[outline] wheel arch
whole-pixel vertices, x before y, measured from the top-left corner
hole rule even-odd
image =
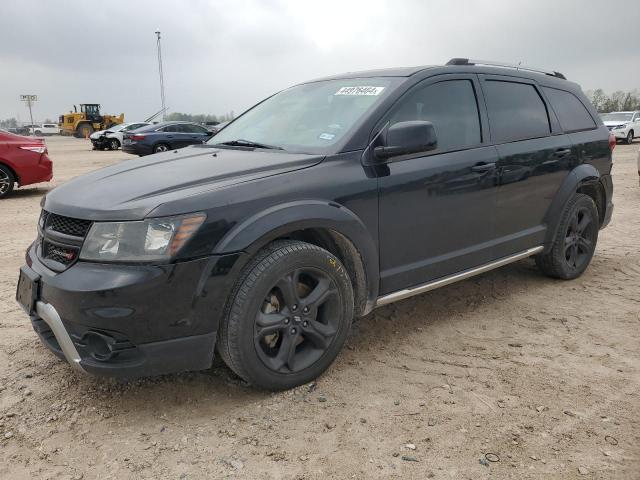
[[[376,244],[363,223],[351,210],[334,202],[316,201],[299,201],[271,207],[254,215],[237,225],[218,242],[213,253],[218,254],[243,251],[249,253],[249,257],[274,240],[287,238],[301,240],[322,247],[337,256],[348,270],[354,290],[356,316],[364,316],[373,309],[378,294],[379,282],[379,264]]]
[[[575,193],[582,193],[591,197],[596,205],[598,212],[599,222],[601,226],[604,221],[606,213],[606,196],[605,189],[601,181],[601,174],[593,165],[584,163],[578,166],[567,176],[555,196],[545,218],[545,222],[548,226],[545,239],[545,252],[548,252],[551,247],[557,231],[562,213],[567,203]]]

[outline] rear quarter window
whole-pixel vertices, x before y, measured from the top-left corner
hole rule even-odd
[[[543,90],[549,101],[559,121],[562,128],[565,132],[571,132],[596,128],[596,124],[586,108],[580,100],[573,94],[566,91],[548,87],[543,87]]]
[[[483,84],[492,138],[494,142],[509,142],[547,136],[551,133],[548,113],[544,102],[535,87],[530,84],[496,80],[486,80]]]

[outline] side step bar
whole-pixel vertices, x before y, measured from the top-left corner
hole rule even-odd
[[[520,260],[540,252],[545,248],[542,246],[537,246],[516,254],[470,269],[454,274],[420,285],[410,288],[397,291],[378,298],[376,302],[376,307],[382,306],[420,294],[463,280]]]

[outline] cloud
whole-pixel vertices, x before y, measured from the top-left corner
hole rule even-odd
[[[273,0],[112,1],[100,3],[72,0],[63,2],[25,0],[3,3],[0,21],[0,118],[19,115],[26,120],[26,110],[17,97],[24,92],[40,95],[35,110],[36,118],[54,117],[70,109],[74,103],[99,102],[107,114],[124,112],[130,120],[143,118],[160,109],[154,30],[162,30],[167,103],[173,111],[200,113],[239,112],[275,91],[304,80],[346,71],[387,67],[444,63],[450,57],[460,56],[527,64],[558,70],[588,89],[600,87],[608,90],[640,88],[640,51],[637,47],[640,1],[618,0],[614,14],[610,3],[544,0],[532,2],[510,0],[478,1],[474,0],[442,1],[325,0],[321,2]]]

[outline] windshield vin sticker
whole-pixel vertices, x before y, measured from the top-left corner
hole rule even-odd
[[[365,86],[352,86],[350,87],[342,87],[333,95],[340,95],[363,96],[377,96],[383,91],[385,87]]]

